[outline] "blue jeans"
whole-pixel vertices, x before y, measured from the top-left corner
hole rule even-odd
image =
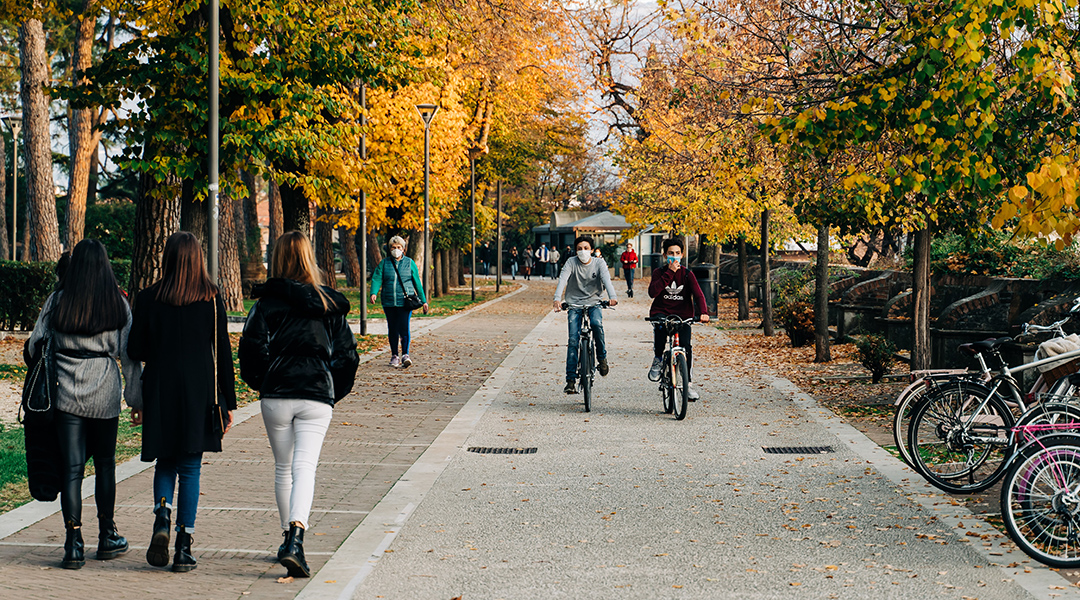
[[[387,319],[389,343],[391,348],[392,356],[399,356],[399,342],[400,344],[401,354],[409,354],[410,340],[410,320],[412,311],[408,310],[403,307],[394,307],[384,306],[384,312]]]
[[[188,453],[173,457],[161,457],[157,459],[153,484],[155,507],[159,504],[161,498],[165,498],[167,503],[172,502],[177,480],[179,478],[179,490],[176,506],[176,528],[178,532],[183,527],[190,530],[194,526],[200,491],[200,481],[202,453]]]
[[[568,323],[569,333],[566,366],[566,381],[576,380],[578,375],[578,356],[584,309],[576,308],[568,308]],[[595,306],[589,309],[588,316],[592,330],[594,341],[596,360],[606,360],[606,351],[601,310],[601,306]]]

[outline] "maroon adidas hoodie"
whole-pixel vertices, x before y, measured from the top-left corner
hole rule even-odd
[[[706,299],[693,273],[683,266],[675,272],[666,267],[652,270],[652,278],[648,291],[650,297],[654,298],[650,311],[650,316],[663,315],[673,315],[685,318],[698,317],[707,311]]]

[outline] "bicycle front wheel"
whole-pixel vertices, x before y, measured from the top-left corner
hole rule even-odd
[[[914,388],[897,404],[893,422],[893,432],[894,442],[902,460],[911,467],[913,464],[907,441],[911,418],[915,406],[924,399],[930,388],[924,381],[922,385]]]
[[[584,406],[585,412],[591,412],[593,359],[591,339],[585,337],[582,341],[579,347],[579,362],[578,366],[579,374],[579,379],[583,396]]]
[[[662,374],[660,379],[659,388],[662,396],[664,411],[667,415],[673,413],[675,409],[675,398],[671,380],[670,354],[665,352],[663,360]]]
[[[995,394],[985,399],[977,390],[986,388],[961,384],[948,387],[928,397],[915,408],[909,432],[909,448],[914,466],[930,483],[947,492],[957,494],[978,492],[991,486],[1003,475],[1013,449],[1009,436],[1013,423],[1012,413],[1004,401]]]
[[[1080,565],[1080,502],[1074,493],[1080,486],[1080,448],[1073,442],[1053,442],[1032,452],[1026,452],[1013,464],[1005,478],[1001,493],[1002,517],[1009,535],[1025,553],[1042,563],[1059,568],[1074,568]]]
[[[672,370],[672,387],[673,403],[675,408],[677,420],[683,420],[686,416],[687,412],[689,388],[688,371],[685,354],[680,353],[675,355]]]

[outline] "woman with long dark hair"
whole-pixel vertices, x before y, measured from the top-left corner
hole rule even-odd
[[[290,231],[275,240],[270,279],[253,289],[252,295],[258,299],[248,314],[239,346],[241,377],[251,387],[260,392],[262,416],[275,460],[275,492],[284,539],[276,557],[292,577],[310,577],[303,549],[304,532],[310,525],[309,517],[314,495],[316,469],[334,404],[351,391],[359,360],[353,335],[346,320],[350,304],[344,295],[324,285],[310,242],[301,232]]]
[[[27,346],[36,353],[37,340],[52,332],[57,376],[54,419],[61,453],[61,507],[66,529],[65,552],[61,566],[66,569],[80,569],[85,562],[81,524],[83,475],[88,456],[93,456],[95,468],[95,493],[99,523],[99,536],[96,559],[107,560],[127,552],[127,540],[118,534],[114,520],[115,490],[115,452],[122,395],[131,407],[138,406],[140,366],[126,352],[132,317],[127,301],[118,286],[104,246],[96,240],[84,239],[73,248],[68,267],[58,289],[45,302]]]
[[[221,439],[212,424],[212,408],[217,404],[227,411],[220,424],[226,432],[231,425],[232,412],[236,407],[232,355],[223,300],[207,273],[200,244],[193,234],[181,231],[169,236],[164,249],[161,280],[137,294],[128,352],[131,357],[145,363],[142,388],[143,405],[131,414],[133,423],[143,425],[142,461],[156,461],[153,488],[155,518],[152,537],[146,556],[148,564],[161,567],[168,566],[171,507],[178,480],[175,542],[172,571],[186,572],[197,567],[191,548],[199,494],[202,457],[204,452],[221,452]]]

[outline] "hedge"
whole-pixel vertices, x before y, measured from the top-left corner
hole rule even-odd
[[[28,263],[8,261],[0,261],[0,289],[6,292],[0,294],[0,330],[8,331],[19,330],[31,330],[45,301],[54,288],[56,282],[54,262],[38,262]],[[130,280],[131,260],[113,260],[111,263],[118,282],[122,288],[126,288]]]

